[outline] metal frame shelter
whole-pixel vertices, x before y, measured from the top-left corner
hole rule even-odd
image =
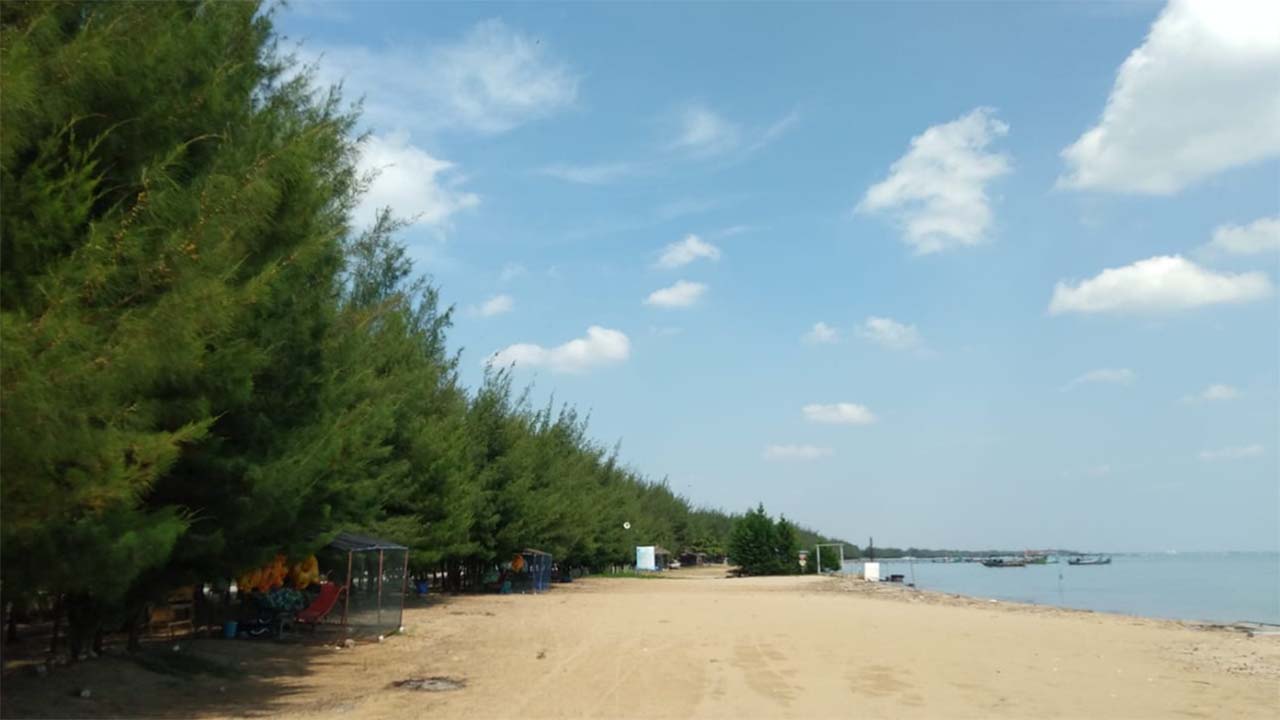
[[[333,568],[330,579],[342,585],[344,592],[341,619],[343,625],[384,634],[397,631],[402,627],[404,600],[408,591],[408,548],[389,541],[353,533],[341,532],[325,547],[325,554],[330,560],[328,567]]]
[[[839,547],[840,569],[835,572],[839,572],[843,569],[844,563],[844,543],[821,543],[816,545],[816,567],[815,569],[818,574],[822,574],[821,553],[822,547]]]
[[[519,583],[518,591],[538,593],[544,592],[550,588],[551,584],[554,559],[551,554],[537,549],[527,548],[520,553],[524,561],[524,568],[518,577]]]

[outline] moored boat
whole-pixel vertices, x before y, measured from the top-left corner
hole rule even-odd
[[[1068,560],[1068,565],[1109,565],[1112,559],[1108,556],[1101,556],[1085,557],[1073,557]]]
[[[982,559],[982,564],[986,567],[1026,567],[1026,560],[1016,559],[993,558]]]

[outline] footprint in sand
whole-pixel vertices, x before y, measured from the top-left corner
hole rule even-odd
[[[900,700],[904,705],[917,706],[923,705],[924,698],[914,691],[916,686],[901,677],[911,672],[882,665],[872,665],[853,670],[847,677],[850,689],[853,693],[876,697],[901,696]]]
[[[786,662],[786,656],[767,644],[761,645],[754,643],[739,643],[735,649],[733,665],[744,673],[750,687],[758,693],[784,705],[789,704],[794,698],[796,689],[789,683],[788,677],[795,675],[794,670],[783,667],[775,667]]]

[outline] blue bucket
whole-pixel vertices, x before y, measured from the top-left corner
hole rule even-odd
[[[233,639],[237,636],[238,624],[236,621],[228,621],[224,623],[223,632],[223,636],[228,639]]]
[[[425,580],[421,580],[416,582],[417,592],[421,595],[427,595],[429,591],[429,582]]]

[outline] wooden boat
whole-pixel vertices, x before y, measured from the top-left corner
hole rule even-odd
[[[985,567],[1026,567],[1026,561],[1018,559],[989,558],[981,561]]]
[[[1068,565],[1109,565],[1111,562],[1111,557],[1098,556],[1096,557],[1075,557],[1068,560]]]

